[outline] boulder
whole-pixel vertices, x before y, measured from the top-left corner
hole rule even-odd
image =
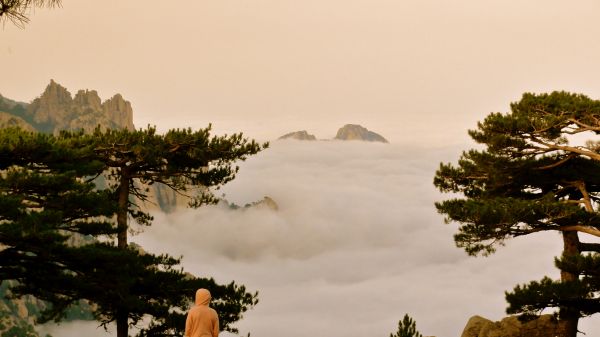
[[[470,318],[462,333],[461,337],[554,337],[559,336],[562,329],[562,324],[552,315],[541,315],[536,319],[522,323],[517,316],[510,316],[505,318],[498,322],[494,322],[479,316],[474,316]]]

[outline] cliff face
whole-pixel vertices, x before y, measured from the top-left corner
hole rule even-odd
[[[120,94],[116,94],[111,98],[105,101],[102,105],[102,109],[105,115],[112,121],[117,125],[119,125],[129,130],[134,130],[133,119],[133,113],[131,105],[129,101],[124,100]]]
[[[56,133],[62,130],[78,130],[82,129],[88,132],[99,126],[104,129],[122,128],[132,130],[134,129],[133,120],[133,113],[130,102],[125,100],[119,93],[104,102],[102,102],[96,90],[79,90],[73,98],[68,90],[52,79],[42,94],[25,107],[23,118],[40,132]]]

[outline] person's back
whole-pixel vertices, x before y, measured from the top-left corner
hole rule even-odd
[[[188,313],[186,321],[185,334],[186,337],[218,337],[219,331],[219,325],[218,316],[215,310],[209,307],[211,296],[209,291],[205,289],[197,289],[195,300],[195,305]]]

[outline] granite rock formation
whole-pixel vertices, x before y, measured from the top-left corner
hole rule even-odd
[[[353,124],[347,124],[338,130],[335,139],[338,140],[357,140],[373,142],[378,142],[389,143],[386,139],[380,135],[365,128],[359,125]]]
[[[118,129],[122,128],[133,130],[133,112],[130,104],[118,93],[103,103],[95,90],[79,90],[73,98],[68,90],[53,80],[51,80],[42,95],[34,99],[30,104],[20,103],[4,99],[6,107],[12,102],[13,107],[18,104],[23,111],[19,112],[14,108],[7,112],[23,119],[38,131],[50,133],[56,133],[62,130],[78,130],[82,129],[87,132],[91,131],[98,126],[104,129]]]
[[[510,316],[505,318],[498,322],[494,322],[479,316],[474,316],[470,318],[461,336],[462,337],[554,337],[560,335],[562,326],[553,315],[543,315],[534,320],[526,322],[520,322],[517,316]]]
[[[29,104],[11,100],[0,95],[0,128],[14,126],[18,126],[25,130],[52,133],[56,134],[62,130],[83,130],[88,133],[99,126],[103,129],[123,129],[134,130],[132,105],[118,93],[103,103],[96,90],[79,90],[73,97],[67,89],[56,82],[52,79],[43,93]],[[177,194],[166,186],[157,184],[149,187],[149,199],[145,206],[147,211],[160,211],[169,212],[173,211],[178,207],[184,207],[188,204],[189,199]],[[95,182],[99,188],[106,188],[106,182],[100,177]]]
[[[313,135],[304,130],[300,131],[299,131],[288,133],[278,138],[281,140],[285,139],[306,140],[313,141],[317,138]]]

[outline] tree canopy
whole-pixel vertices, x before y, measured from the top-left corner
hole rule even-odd
[[[398,328],[395,334],[390,334],[390,337],[424,337],[421,333],[416,330],[416,322],[406,313],[402,320],[398,322]]]
[[[163,255],[150,254],[127,242],[128,215],[142,224],[150,225],[151,215],[136,206],[146,198],[145,185],[157,183],[191,196],[191,206],[198,207],[203,203],[215,201],[210,189],[233,179],[237,170],[233,163],[259,151],[263,147],[238,135],[217,137],[210,136],[210,128],[194,132],[190,130],[172,130],[164,135],[158,135],[153,128],[136,131],[97,130],[92,136],[81,133],[62,133],[57,136],[27,132],[17,129],[0,129],[0,279],[20,282],[12,290],[17,295],[30,294],[53,304],[44,314],[41,320],[60,319],[69,306],[83,298],[95,306],[94,316],[104,325],[117,320],[118,336],[127,336],[128,326],[137,324],[145,317],[151,317],[151,324],[139,332],[141,336],[174,336],[182,333],[187,306],[197,288],[210,288],[224,330],[237,331],[231,324],[241,318],[243,313],[257,303],[257,294],[248,293],[245,287],[234,283],[220,285],[210,278],[199,278],[184,272],[179,265],[181,259]],[[109,182],[107,188],[101,189],[95,183],[100,176]],[[117,235],[117,244],[111,239]]]
[[[576,336],[578,318],[599,312],[598,268],[600,247],[596,242],[581,243],[578,232],[600,237],[600,217],[598,213],[598,202],[600,195],[600,157],[597,137],[600,130],[600,102],[582,95],[563,92],[554,92],[549,94],[524,94],[520,101],[512,104],[510,114],[493,113],[480,122],[477,129],[469,131],[470,136],[486,149],[465,151],[457,164],[441,164],[433,182],[441,191],[462,194],[463,198],[453,198],[435,204],[439,212],[446,215],[448,222],[454,221],[460,224],[455,239],[457,246],[463,248],[471,255],[492,253],[508,239],[544,231],[556,231],[562,234],[564,247],[562,256],[555,261],[561,272],[561,281],[546,279],[517,287],[507,295],[509,313],[535,314],[548,307],[561,307],[560,317],[567,322],[566,336]]]

